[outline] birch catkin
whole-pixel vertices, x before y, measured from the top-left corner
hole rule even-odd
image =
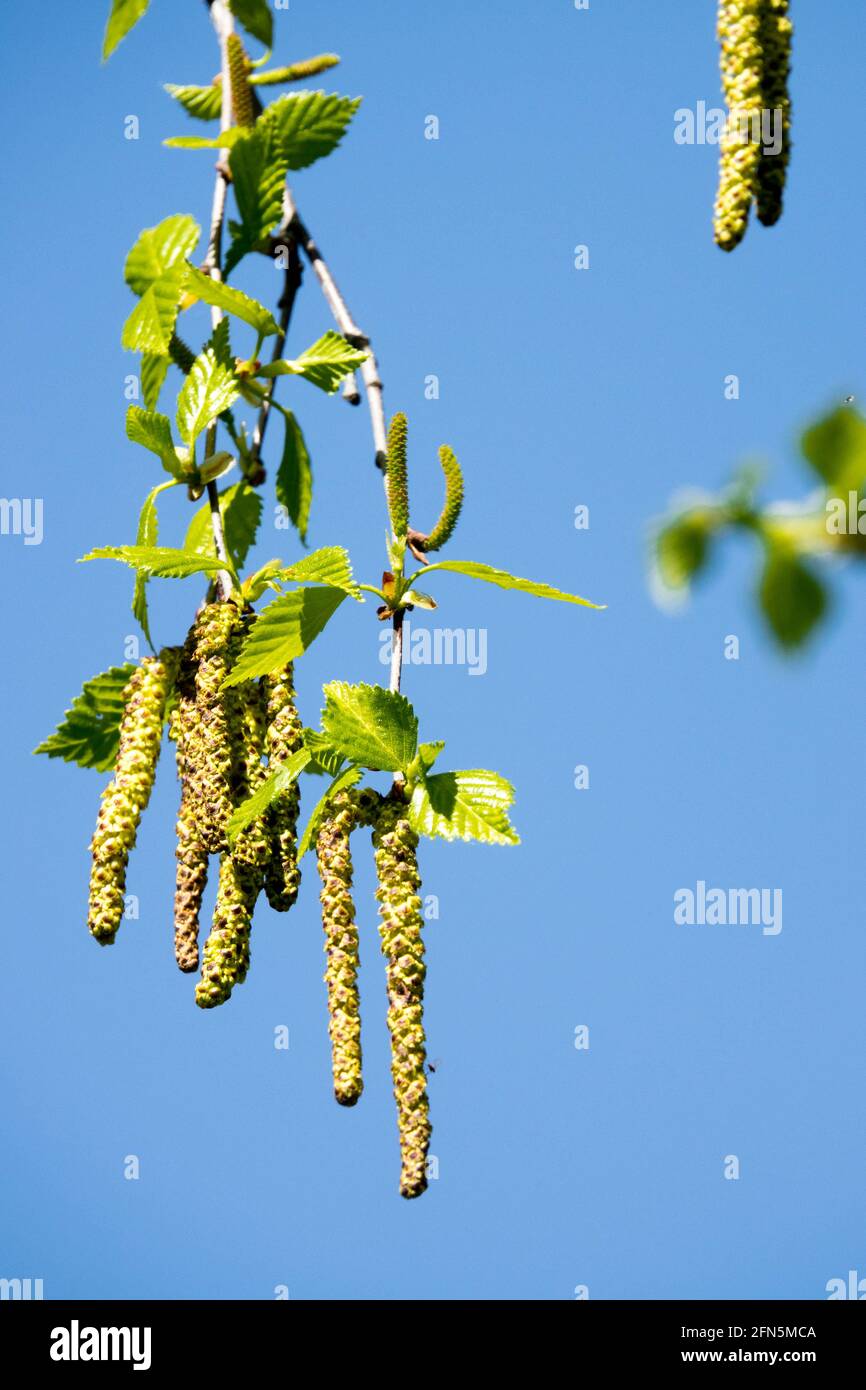
[[[194,695],[194,677],[183,657],[178,681],[177,702],[170,718],[169,732],[176,745],[177,770],[181,785],[181,799],[176,826],[176,884],[174,906],[174,945],[176,961],[181,971],[189,972],[199,968],[199,914],[208,874],[208,855],[201,837],[195,803],[190,761],[196,738],[197,712]]]
[[[233,781],[232,710],[234,703],[234,693],[223,691],[222,684],[231,666],[241,627],[240,613],[233,602],[212,602],[203,608],[191,630],[188,644],[195,671],[195,700],[197,717],[191,730],[192,740],[190,755],[191,796],[195,804],[200,837],[208,853],[218,853],[227,848],[226,828],[233,809]]]
[[[267,823],[271,840],[271,853],[265,880],[265,888],[269,904],[275,911],[288,911],[297,899],[300,882],[300,872],[297,860],[297,825],[300,795],[297,783],[293,784],[268,807]],[[303,726],[294,702],[293,667],[290,663],[283,670],[265,678],[267,728],[265,745],[271,772],[300,749],[303,739]]]
[[[777,154],[762,152],[758,173],[757,206],[758,219],[765,226],[775,225],[781,215],[787,168],[790,157],[791,106],[788,87],[790,69],[793,26],[788,16],[789,0],[764,0],[761,32],[763,51],[763,105],[772,115],[773,121],[781,120],[781,147]]]
[[[388,1024],[391,1038],[392,1068],[401,1152],[400,1193],[408,1199],[421,1195],[427,1186],[426,1164],[431,1132],[425,1070],[426,1050],[423,1020],[424,949],[421,936],[422,918],[416,850],[419,838],[408,822],[406,805],[390,800],[383,802],[376,821],[373,838],[379,887],[376,895],[380,905],[382,950],[387,962]]]
[[[758,172],[761,155],[762,68],[761,23],[764,0],[720,0],[717,31],[721,47],[721,75],[728,112],[728,124],[720,143],[721,158],[714,221],[715,240],[723,250],[730,251],[741,241],[746,229],[750,207],[757,190]]]
[[[249,967],[249,941],[252,916],[261,883],[261,870],[238,862],[229,852],[221,855],[217,898],[212,927],[203,949],[202,976],[196,987],[195,1000],[198,1007],[209,1008],[225,1003],[236,985],[243,983]]]
[[[128,857],[134,845],[141,816],[149,801],[159,754],[165,707],[177,670],[178,653],[176,649],[165,649],[156,657],[146,657],[132,675],[123,693],[124,709],[120,725],[120,738],[114,776],[103,794],[91,846],[92,860],[88,922],[90,932],[102,944],[113,943],[123,915]]]

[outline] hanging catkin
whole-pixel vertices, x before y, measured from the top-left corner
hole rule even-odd
[[[257,681],[227,690],[231,740],[233,747],[233,799],[236,807],[260,787],[268,773],[262,761],[265,746],[266,719],[265,696],[263,688]],[[271,841],[265,817],[258,817],[241,831],[234,843],[232,853],[237,862],[261,869],[263,882],[265,868],[271,856]]]
[[[228,999],[235,985],[243,983],[249,966],[249,941],[252,916],[261,885],[261,869],[240,863],[227,851],[221,856],[217,894],[212,927],[203,950],[202,975],[195,992],[195,1003],[203,1008],[216,1007]]]
[[[250,127],[255,124],[256,116],[261,112],[261,106],[250,85],[248,78],[250,63],[241,40],[236,33],[228,36],[226,45],[234,123],[238,127]]]
[[[198,713],[195,700],[194,673],[185,648],[181,661],[176,690],[177,700],[170,717],[169,732],[176,745],[177,770],[181,785],[181,799],[176,825],[176,885],[174,905],[174,945],[176,961],[181,971],[188,972],[196,970],[199,964],[199,915],[208,873],[208,855],[201,838],[196,807],[191,761],[196,745]]]
[[[787,167],[790,157],[791,106],[788,87],[790,69],[793,26],[788,16],[789,0],[764,0],[761,30],[763,53],[763,106],[771,113],[773,122],[781,121],[781,148],[777,154],[762,152],[758,173],[757,214],[760,222],[767,227],[775,224],[781,215]]]
[[[388,1024],[391,1038],[392,1068],[401,1152],[400,1194],[409,1199],[420,1195],[427,1187],[426,1162],[431,1132],[425,1070],[426,1052],[423,1019],[424,949],[421,935],[422,917],[416,852],[418,837],[408,822],[406,805],[387,799],[379,811],[373,835],[378,883],[377,898],[380,905],[382,950],[387,960]]]
[[[271,840],[271,853],[265,880],[265,889],[270,906],[276,911],[288,911],[297,899],[300,882],[300,872],[297,860],[297,828],[300,794],[296,781],[272,803],[266,816]],[[283,670],[264,679],[267,704],[266,748],[269,770],[273,770],[299,750],[303,740],[303,726],[294,702],[293,668],[290,663]]]
[[[124,912],[127,862],[136,839],[138,824],[150,798],[159,754],[165,707],[177,671],[178,651],[164,648],[159,657],[146,657],[132,675],[123,692],[124,709],[120,724],[120,737],[114,777],[103,793],[91,847],[92,861],[88,923],[91,933],[102,945],[113,942]]]
[[[320,896],[327,962],[326,975],[334,1093],[339,1104],[350,1107],[357,1102],[363,1090],[360,1005],[358,989],[359,937],[352,891],[353,868],[350,847],[350,835],[357,826],[371,823],[379,800],[378,794],[370,790],[340,792],[333,800],[319,828],[316,844],[318,866],[322,884]]]
[[[190,730],[189,774],[192,782],[191,793],[203,845],[209,853],[220,853],[227,847],[226,828],[233,809],[233,759],[231,713],[234,703],[234,694],[221,688],[232,663],[241,628],[241,617],[234,602],[207,603],[198,616],[188,637],[188,649],[195,672],[195,700],[197,716]]]
[[[724,251],[731,251],[741,241],[746,229],[750,207],[757,190],[758,171],[761,155],[762,68],[761,23],[764,0],[720,0],[717,31],[721,47],[721,75],[728,112],[728,123],[720,143],[721,158],[714,221],[715,240]]]

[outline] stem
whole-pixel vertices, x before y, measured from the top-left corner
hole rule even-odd
[[[403,631],[404,609],[396,609],[393,615],[393,626],[391,660],[390,681],[389,689],[393,692],[399,692],[401,687],[401,680],[403,645]]]
[[[302,266],[296,240],[289,228],[291,217],[289,195],[286,189],[283,200],[285,233],[278,241],[284,241],[288,250],[288,262],[285,272],[284,288],[278,306],[281,310],[280,330],[275,339],[271,360],[275,362],[283,356],[286,339],[295,301],[302,280]],[[272,377],[266,395],[262,403],[252,440],[252,457],[259,462],[261,450],[274,393],[278,378]]]

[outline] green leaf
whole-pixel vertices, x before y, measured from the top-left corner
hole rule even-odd
[[[257,332],[266,337],[280,332],[279,326],[270,311],[254,299],[233,287],[213,279],[189,264],[187,271],[186,290],[197,298],[210,305],[218,307],[251,325]]]
[[[157,485],[150,491],[142,507],[139,519],[136,541],[138,547],[156,547],[158,540],[158,517],[156,505],[156,499],[160,492],[174,485],[173,481]],[[148,575],[138,570],[135,580],[132,604],[132,611],[152,649],[153,645],[149,624],[146,591]]]
[[[510,783],[494,772],[483,770],[466,770],[432,775],[415,787],[411,800],[409,818],[415,831],[433,838],[474,840],[486,843],[513,845],[519,843],[519,837],[510,822],[507,812],[514,799],[514,790]]]
[[[279,503],[286,508],[289,518],[297,529],[301,540],[306,544],[312,493],[312,472],[310,459],[304,437],[295,417],[290,411],[285,414],[285,431],[283,452],[276,479],[276,496]]]
[[[432,742],[420,743],[418,751],[420,759],[425,771],[429,771],[445,747],[445,742],[441,740]]]
[[[378,686],[332,682],[324,687],[326,702],[322,717],[322,731],[337,751],[354,763],[361,764],[373,770],[406,771],[414,758],[417,748],[418,721],[411,704],[403,695]]]
[[[824,616],[828,605],[827,590],[810,568],[794,553],[786,547],[777,545],[770,548],[761,579],[759,597],[763,611],[777,640],[782,647],[791,650],[803,644]]]
[[[182,265],[194,249],[200,237],[200,226],[193,217],[182,213],[168,217],[155,226],[142,231],[127,256],[124,267],[124,278],[129,287],[139,296],[174,267]]]
[[[278,670],[301,655],[321,632],[346,596],[339,588],[299,588],[272,601],[259,615],[225,684],[232,685]]]
[[[517,577],[507,572],[481,563],[468,561],[438,561],[417,572],[425,577],[433,571],[442,570],[460,573],[469,577],[493,584],[508,590],[517,590],[538,597],[562,601],[600,610],[606,607],[569,593],[561,591],[549,585]]]
[[[318,802],[309,819],[298,844],[297,857],[300,861],[310,848],[318,833],[319,826],[331,800],[338,792],[356,784],[362,778],[361,768],[350,766],[336,776]]]
[[[222,94],[221,86],[214,84],[207,86],[164,84],[164,89],[179,102],[189,115],[197,119],[208,121],[217,119],[221,117]]]
[[[345,761],[344,757],[336,751],[328,738],[316,730],[305,728],[303,732],[303,739],[304,745],[311,755],[305,771],[311,774],[336,776],[343,768]]]
[[[311,759],[311,755],[305,748],[301,748],[273,770],[258,789],[237,808],[229,819],[227,831],[230,844],[234,844],[237,837],[250,823],[262,815],[272,803],[294,783]]]
[[[223,131],[217,136],[210,137],[202,136],[183,136],[166,138],[163,143],[166,147],[173,148],[198,150],[231,149],[237,142],[245,137],[247,133],[247,127],[231,127]]]
[[[268,587],[275,592],[279,592],[276,581],[282,570],[282,561],[274,559],[269,561],[257,571],[245,579],[242,585],[242,595],[247,603],[254,604]]]
[[[263,504],[259,493],[242,480],[221,493],[219,499],[227,548],[238,571],[243,567],[249,551],[254,542],[261,518]],[[184,550],[196,554],[216,556],[209,502],[205,503],[194,515],[189,525],[184,543]]]
[[[170,363],[170,356],[150,353],[143,353],[141,361],[141,377],[142,391],[145,407],[150,411],[155,411],[159,397]]]
[[[198,437],[219,414],[230,406],[240,393],[238,383],[233,370],[219,362],[214,347],[208,346],[196,359],[184,381],[177,403],[177,423],[181,437],[189,447],[191,456]]]
[[[342,140],[349,123],[360,105],[360,99],[353,99],[319,91],[306,91],[284,95],[268,106],[259,123],[274,123],[278,130],[289,168],[295,170],[306,168],[317,160],[330,154]]]
[[[866,480],[866,420],[850,407],[841,406],[805,432],[802,438],[802,450],[807,460],[824,481],[844,494],[849,490],[860,490]]]
[[[127,409],[126,424],[126,435],[132,441],[143,446],[159,458],[165,470],[177,479],[181,479],[186,475],[178,460],[172,436],[170,423],[167,417],[157,412],[145,410],[140,407],[132,405]]]
[[[104,34],[102,52],[102,62],[107,60],[123,38],[127,35],[148,9],[150,0],[112,0],[111,9]]]
[[[184,291],[185,268],[182,264],[174,266],[147,288],[125,322],[122,332],[121,342],[124,349],[145,354],[168,355],[181,299]]]
[[[167,547],[127,546],[98,547],[82,557],[81,562],[97,559],[113,559],[129,565],[149,577],[168,578],[184,578],[197,573],[215,574],[224,569],[231,571],[231,565],[212,557]]]
[[[255,38],[270,49],[273,42],[273,16],[267,0],[228,0],[230,10],[241,25]]]
[[[417,589],[412,588],[404,592],[402,600],[403,605],[408,606],[418,607],[424,610],[435,610],[438,606],[435,600],[430,596]]]
[[[705,566],[708,554],[709,537],[712,529],[705,516],[685,514],[663,528],[658,534],[656,540],[656,560],[659,574],[664,584],[673,589],[684,588]]]
[[[300,583],[323,584],[345,591],[358,601],[364,602],[359,586],[354,579],[349,554],[342,546],[331,546],[319,549],[290,566],[281,568],[278,577],[282,580]]]
[[[268,235],[281,220],[287,164],[276,129],[271,123],[254,129],[232,149],[229,161],[234,192],[241,221],[231,223],[233,238],[225,259],[224,272],[227,276],[241,258]]]
[[[115,761],[119,743],[119,728],[124,706],[122,694],[135,668],[132,662],[120,667],[114,667],[86,682],[55,732],[39,745],[33,752],[54,757],[102,772],[111,768]]]
[[[261,377],[268,378],[286,374],[299,375],[329,394],[333,394],[347,374],[361,364],[368,354],[352,347],[343,336],[329,329],[323,336],[297,359],[280,359],[263,367],[259,373]]]

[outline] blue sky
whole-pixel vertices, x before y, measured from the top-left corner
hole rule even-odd
[[[431,1102],[439,1175],[420,1202],[401,1201],[370,853],[357,841],[366,1089],[359,1107],[344,1112],[332,1101],[315,868],[308,861],[300,905],[286,918],[258,909],[250,977],[227,1006],[204,1015],[171,958],[175,773],[166,755],[129,874],[141,913],[104,952],[86,934],[87,848],[104,778],[31,755],[88,676],[124,659],[131,585],[126,569],[74,561],[94,545],[128,542],[156,468],[125,438],[124,255],[140,229],[175,211],[208,216],[212,156],[163,149],[164,137],[193,129],[160,83],[208,81],[218,65],[204,7],[161,1],[101,70],[102,3],[49,7],[38,35],[21,6],[2,15],[7,62],[3,314],[7,332],[5,494],[44,499],[43,544],[3,535],[5,955],[0,991],[4,1054],[0,1276],[41,1278],[50,1297],[271,1298],[280,1284],[296,1299],[571,1299],[580,1284],[595,1298],[822,1298],[828,1279],[866,1269],[864,1155],[863,741],[860,736],[866,585],[852,569],[834,573],[835,613],[805,657],[785,662],[770,649],[751,601],[756,557],[735,543],[684,615],[660,613],[646,591],[647,525],[683,483],[716,488],[745,456],[769,461],[768,494],[800,496],[811,486],[795,447],[802,426],[851,392],[862,402],[863,193],[859,98],[866,14],[849,0],[795,7],[795,143],[784,220],[724,257],[711,242],[716,149],[674,143],[674,111],[719,97],[713,3],[562,1],[424,6],[296,0],[276,17],[279,62],[333,49],[344,61],[321,85],[366,98],[341,151],[295,179],[297,201],[380,358],[388,407],[409,413],[416,525],[439,508],[438,444],[452,443],[465,467],[468,499],[452,556],[485,560],[608,603],[603,614],[567,608],[440,576],[438,623],[487,630],[488,671],[476,679],[460,666],[409,667],[405,684],[427,738],[446,738],[448,767],[497,767],[516,784],[520,849],[423,843],[421,873],[441,912],[427,929]],[[317,474],[311,544],[346,543],[361,578],[377,580],[385,518],[364,415],[298,381],[284,392],[304,427]],[[303,714],[314,723],[324,681],[382,679],[373,609],[347,605],[297,668]],[[675,926],[673,894],[696,884],[783,889],[784,928]],[[152,585],[158,640],[180,640],[201,592],[197,583]],[[308,272],[290,340],[298,351],[331,324]],[[164,543],[181,544],[189,508],[178,491],[161,508]],[[298,543],[266,524],[255,556],[296,555]],[[275,274],[266,263],[238,274],[251,293],[274,298]],[[738,373],[741,399],[725,401],[723,378]],[[576,244],[590,247],[590,270],[572,268]],[[740,661],[722,656],[729,633],[740,636]],[[124,1180],[125,1156],[139,1156],[140,1180]],[[590,507],[590,529],[574,530],[576,505]],[[574,790],[575,765],[589,767],[590,789]],[[127,115],[139,116],[140,140],[123,139]],[[725,1156],[738,1156],[740,1179],[724,1179]],[[440,119],[439,141],[423,138],[429,114]],[[277,1026],[289,1027],[289,1051],[273,1047]],[[429,374],[440,377],[439,400],[424,399]],[[589,1050],[574,1049],[577,1026],[589,1026]]]

